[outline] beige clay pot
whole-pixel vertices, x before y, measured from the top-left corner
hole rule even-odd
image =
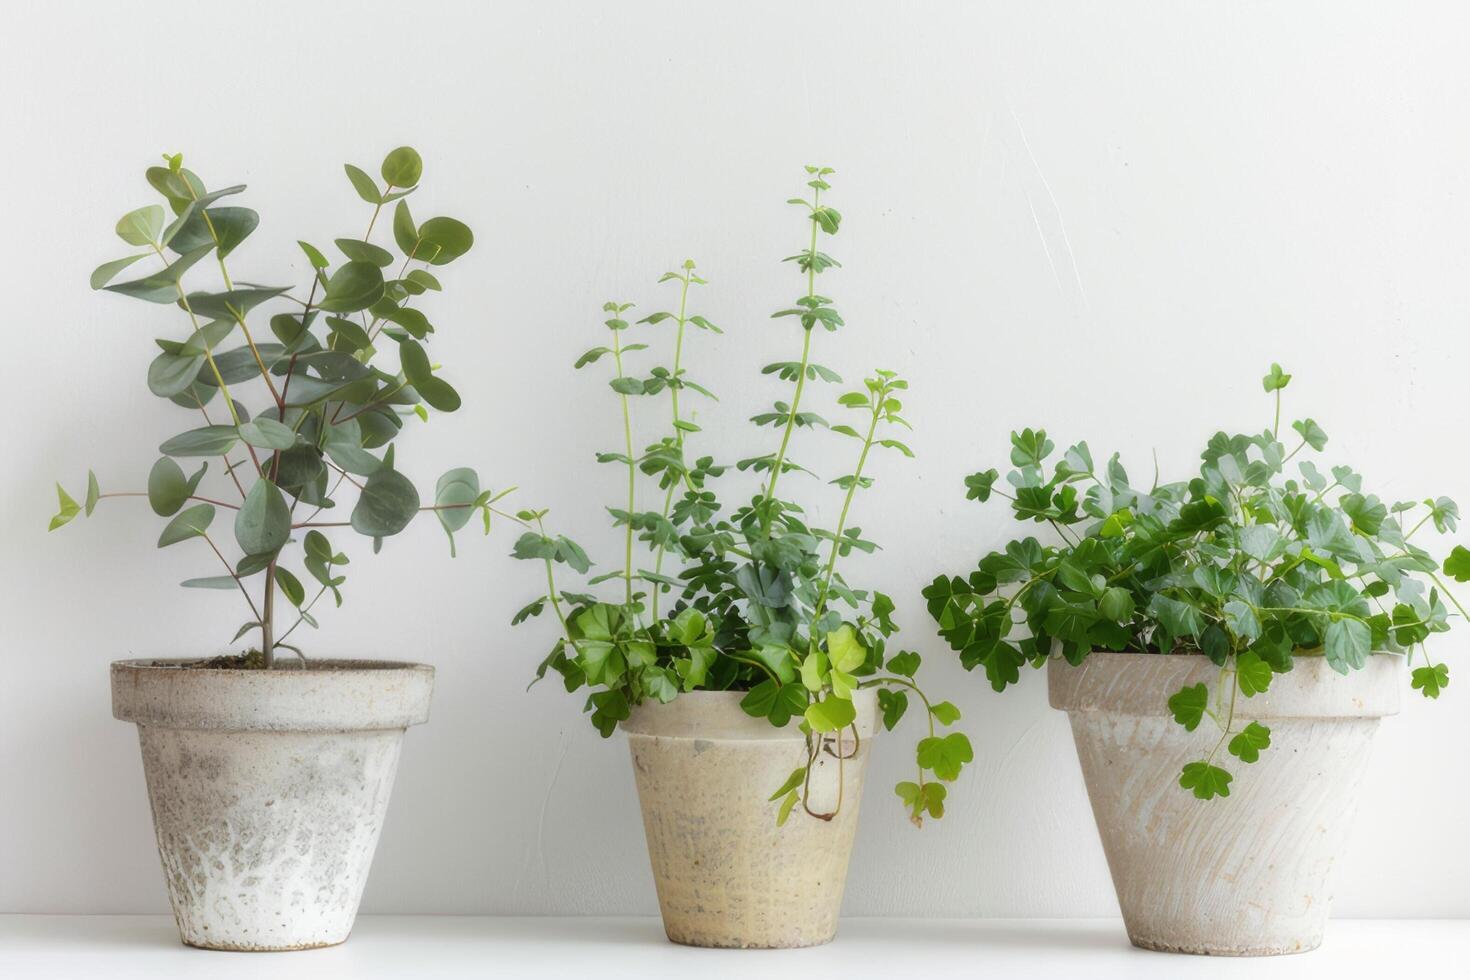
[[[1236,726],[1256,719],[1271,728],[1271,744],[1254,764],[1244,764],[1221,749],[1217,759],[1234,774],[1229,797],[1201,801],[1177,784],[1182,765],[1206,757],[1220,735],[1208,718],[1191,734],[1171,719],[1166,700],[1181,687],[1202,682],[1214,692],[1220,670],[1201,655],[1092,654],[1078,668],[1052,659],[1048,672],[1051,705],[1068,712],[1086,785],[1131,942],[1153,950],[1222,955],[1264,955],[1305,951],[1319,946],[1331,906],[1335,866],[1350,830],[1359,788],[1380,718],[1397,712],[1404,664],[1399,656],[1373,655],[1365,669],[1340,676],[1320,657],[1298,656],[1293,671],[1274,677],[1267,693],[1237,700]]]
[[[739,692],[690,692],[667,704],[650,703],[639,706],[622,726],[628,735],[654,878],[666,933],[670,941],[695,947],[780,948],[820,945],[834,939],[856,827],[871,739],[876,728],[877,706],[874,691],[854,693],[860,744],[854,757],[841,763],[842,805],[830,822],[808,816],[798,804],[783,828],[776,825],[777,805],[767,799],[806,758],[806,742],[795,721],[780,729],[744,713]],[[839,761],[824,753],[812,773],[811,808],[821,814],[837,807]],[[851,731],[844,736],[843,753],[852,753]]]
[[[179,669],[180,661],[138,660],[111,664],[114,717],[138,724],[146,780],[167,887],[183,943],[204,948],[255,951],[301,949],[343,943],[351,930],[386,812],[406,727],[427,721],[434,669],[423,665],[366,661],[314,661],[309,671],[286,665],[274,670]]]

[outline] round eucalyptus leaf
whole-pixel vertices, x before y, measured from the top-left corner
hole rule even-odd
[[[197,381],[184,391],[170,398],[173,403],[185,408],[194,409],[208,405],[218,392],[218,388]]]
[[[441,477],[436,486],[435,505],[441,509],[434,511],[446,531],[451,533],[464,527],[474,513],[473,504],[481,493],[477,473],[472,468],[457,468],[447,472]]]
[[[160,451],[169,456],[184,457],[220,456],[228,452],[238,440],[238,434],[234,426],[226,425],[210,425],[182,433],[167,440],[160,447]]]
[[[369,261],[349,261],[335,271],[328,282],[325,296],[318,304],[319,309],[329,312],[354,312],[368,308],[383,296],[384,282],[380,269]]]
[[[161,548],[205,534],[215,514],[215,508],[209,504],[198,504],[182,511],[175,516],[165,528],[159,539],[157,547]]]
[[[351,515],[351,526],[362,535],[378,538],[394,535],[402,531],[417,513],[420,499],[412,482],[397,471],[383,466],[368,478]]]
[[[422,158],[412,147],[402,146],[391,151],[384,159],[381,166],[381,175],[387,184],[400,188],[411,188],[417,185],[422,175]]]
[[[170,398],[181,393],[193,384],[205,362],[204,355],[183,356],[174,354],[164,353],[159,355],[150,363],[147,373],[147,381],[150,391],[159,397]]]
[[[223,207],[206,210],[218,242],[218,254],[221,259],[225,258],[255,230],[259,223],[259,214],[252,209],[241,207]]]
[[[182,469],[172,458],[165,456],[159,458],[150,470],[147,483],[147,493],[150,505],[154,512],[160,516],[170,516],[178,512],[191,493]]]
[[[403,421],[395,412],[387,409],[377,409],[364,413],[355,420],[361,425],[362,437],[361,445],[365,449],[373,449],[385,445],[397,436],[402,427]]]
[[[261,417],[240,425],[238,431],[241,439],[249,445],[268,450],[286,450],[292,448],[297,440],[297,435],[291,428],[273,419]]]
[[[325,468],[319,451],[311,446],[299,446],[282,452],[277,465],[277,482],[280,487],[298,496],[296,491],[315,481]]]
[[[468,226],[456,219],[445,217],[436,217],[426,220],[418,230],[420,240],[416,257],[433,265],[445,265],[469,251],[473,244],[473,235]]]
[[[130,212],[122,217],[116,225],[116,234],[129,244],[139,246],[149,245],[157,242],[163,230],[165,214],[162,207],[158,205],[150,205]]]
[[[260,479],[252,486],[236,516],[234,528],[236,539],[243,552],[248,555],[271,555],[277,552],[289,539],[291,519],[289,508],[276,485],[265,479]]]
[[[410,339],[404,339],[400,346],[400,356],[405,377],[423,399],[432,407],[440,411],[453,412],[460,407],[461,401],[457,392],[446,382],[434,375],[426,353],[420,344]]]
[[[350,261],[357,261],[368,262],[381,268],[391,265],[394,260],[392,254],[381,247],[365,241],[343,238],[334,240],[338,248]]]

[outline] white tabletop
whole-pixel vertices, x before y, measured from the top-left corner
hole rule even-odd
[[[1130,947],[1117,920],[949,920],[847,919],[835,944],[814,949],[783,951],[699,950],[668,944],[656,918],[502,918],[427,916],[362,916],[348,943],[331,949],[279,954],[216,953],[181,946],[169,916],[34,916],[0,915],[0,977],[19,980],[77,977],[199,978],[267,977],[271,980],[391,977],[400,980],[464,977],[523,977],[535,980],[681,977],[695,980],[853,977],[1038,978],[1216,978],[1400,976],[1423,980],[1464,976],[1464,950],[1470,942],[1470,920],[1335,920],[1323,948],[1310,954],[1262,959],[1234,960],[1150,953]]]

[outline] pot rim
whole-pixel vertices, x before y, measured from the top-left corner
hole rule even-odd
[[[170,658],[158,657],[114,660],[110,665],[114,670],[177,671],[186,670],[193,672],[221,675],[272,675],[319,676],[323,674],[372,673],[383,671],[411,670],[434,672],[434,666],[417,662],[360,658],[315,658],[304,662],[294,658],[271,669],[235,667],[194,667],[208,658]]]
[[[631,736],[733,740],[772,740],[805,741],[796,719],[779,728],[771,724],[767,718],[750,716],[739,706],[747,691],[697,691],[682,692],[671,702],[646,701],[632,709],[629,718],[619,723],[619,727]],[[876,734],[878,714],[877,692],[870,688],[852,691],[857,715],[856,723],[860,737],[865,740]]]
[[[117,719],[162,728],[232,732],[331,732],[399,730],[427,721],[435,674],[433,666],[400,661],[320,660],[311,662],[332,669],[184,668],[183,664],[199,662],[197,658],[151,658],[114,661],[110,667],[113,713]]]
[[[1128,716],[1171,716],[1167,700],[1182,687],[1203,683],[1213,693],[1222,669],[1201,653],[1158,654],[1133,652],[1094,651],[1076,667],[1058,656],[1048,660],[1047,675],[1050,706],[1070,712],[1099,712]],[[1237,700],[1237,717],[1257,719],[1280,718],[1375,718],[1398,713],[1405,658],[1399,654],[1375,653],[1363,668],[1342,676],[1320,655],[1295,656],[1292,671],[1274,675],[1268,691]]]

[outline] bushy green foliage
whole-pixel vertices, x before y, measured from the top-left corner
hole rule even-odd
[[[1115,454],[1101,466],[1083,441],[1058,454],[1046,431],[1027,429],[1012,434],[1011,469],[1002,485],[994,468],[966,478],[967,496],[983,503],[995,495],[1009,501],[1017,520],[1049,526],[1052,544],[1029,535],[985,556],[967,577],[940,576],[923,591],[930,613],[967,670],[980,667],[996,692],[1018,681],[1022,666],[1040,667],[1054,654],[1078,665],[1094,650],[1203,654],[1222,668],[1220,688],[1212,695],[1203,683],[1182,689],[1168,700],[1175,721],[1191,732],[1208,717],[1221,731],[1209,756],[1185,766],[1180,783],[1202,799],[1229,795],[1230,773],[1214,763],[1221,748],[1247,764],[1271,747],[1270,730],[1258,722],[1236,727],[1237,695],[1249,699],[1269,689],[1274,675],[1290,671],[1297,656],[1322,656],[1340,674],[1364,667],[1371,652],[1405,654],[1421,663],[1412,670],[1413,687],[1436,699],[1448,682],[1448,667],[1430,662],[1423,641],[1449,628],[1446,601],[1465,614],[1439,577],[1440,565],[1415,537],[1427,524],[1442,534],[1456,530],[1457,505],[1446,497],[1389,503],[1364,490],[1362,476],[1343,465],[1324,473],[1302,453],[1324,449],[1328,436],[1311,417],[1294,422],[1295,444],[1289,451],[1280,438],[1281,393],[1292,377],[1274,363],[1262,386],[1276,399],[1273,427],[1256,434],[1214,435],[1202,453],[1199,475],[1188,481],[1137,487]],[[1456,546],[1442,571],[1461,582],[1470,580],[1470,550]]]
[[[762,372],[790,385],[790,396],[750,420],[780,436],[775,451],[726,465],[691,450],[702,435],[680,398],[714,396],[688,375],[683,359],[690,328],[714,335],[720,328],[690,308],[691,292],[706,283],[691,260],[660,278],[677,290],[678,306],[630,322],[631,303],[606,303],[608,342],[581,355],[575,367],[611,364],[610,386],[617,398],[622,444],[597,459],[626,471],[626,493],[608,510],[622,537],[621,568],[590,577],[580,591],[565,590],[556,582],[558,568],[586,576],[592,563],[582,546],[546,529],[543,510],[517,515],[531,526],[516,544],[514,556],[544,564],[546,589],[514,617],[518,624],[551,608],[562,630],[536,676],[555,669],[569,691],[588,688],[585,710],[605,737],[645,699],[666,702],[692,690],[741,691],[744,711],[780,727],[795,720],[807,737],[807,760],[772,797],[782,824],[798,803],[813,817],[807,794],[809,768],[823,750],[846,759],[859,747],[853,691],[877,686],[883,724],[891,730],[906,711],[910,692],[924,702],[929,735],[918,744],[918,779],[896,788],[915,822],[944,813],[945,786],[973,756],[963,733],[938,734],[960,716],[950,703],[932,704],[913,682],[920,656],[887,649],[897,629],[889,596],[849,585],[837,566],[841,558],[877,547],[851,521],[853,500],[875,482],[868,468],[875,450],[913,455],[893,432],[909,425],[901,413],[905,380],[881,369],[836,400],[851,421],[833,424],[808,408],[812,385],[841,383],[837,372],[813,360],[814,340],[845,325],[832,300],[816,291],[818,277],[840,264],[818,245],[838,232],[843,217],[823,199],[831,169],[806,167],[808,197],[790,201],[803,210],[809,234],[806,248],[788,258],[800,271],[806,289],[791,307],[773,314],[800,326],[800,359],[769,364]],[[842,495],[835,528],[810,526],[799,503],[778,493],[787,474],[812,475],[790,455],[796,431],[822,429],[851,440],[856,450],[853,471],[830,481]],[[732,510],[715,488],[741,474],[759,476],[760,491]],[[633,334],[672,340],[671,361],[644,369],[632,367],[649,344],[625,340]],[[639,452],[634,436],[635,405],[639,416],[663,416],[668,429]],[[592,590],[617,590],[613,599]]]
[[[438,482],[433,504],[424,505],[414,484],[395,465],[395,441],[408,417],[458,410],[460,397],[430,362],[425,347],[436,328],[414,301],[443,287],[430,269],[446,265],[472,248],[473,234],[461,221],[443,216],[416,223],[405,198],[417,189],[424,168],[418,152],[402,146],[388,154],[380,169],[385,188],[358,167],[346,166],[348,179],[373,212],[361,238],[337,238],[338,262],[307,242],[299,242],[312,276],[303,300],[292,287],[233,281],[226,260],[259,225],[259,215],[249,208],[216,203],[245,191],[243,184],[212,191],[174,154],[146,172],[147,181],[165,200],[127,213],[115,227],[119,238],[143,250],[100,266],[91,277],[91,286],[180,310],[180,335],[156,340],[160,352],[148,368],[148,388],[205,423],[164,440],[143,490],[105,492],[91,472],[83,505],[58,485],[59,510],[50,523],[53,531],[108,497],[146,497],[156,514],[167,519],[158,547],[200,538],[222,565],[225,574],[186,580],[184,587],[238,590],[252,614],[234,638],[259,630],[260,663],[270,667],[277,649],[302,650],[284,642],[301,624],[317,627],[311,608],[329,591],[340,606],[347,559],[320,529],[348,527],[371,540],[375,552],[422,511],[433,511],[450,537],[480,511],[488,533],[496,493],[482,489],[475,470],[451,469]],[[391,234],[403,260],[391,278],[383,273],[397,260],[392,251],[370,241],[383,207],[395,202]],[[203,289],[186,289],[185,275],[212,254],[219,280]],[[233,512],[233,539],[241,557],[229,560],[229,539],[210,532],[218,509]],[[318,519],[337,506],[344,482],[357,492],[348,520]],[[313,595],[285,562],[286,548],[299,542],[301,566],[317,587]],[[131,281],[113,282],[123,270],[148,259],[162,267]],[[277,590],[290,602],[294,619],[284,631],[278,629]],[[205,495],[210,458],[219,461],[218,490]],[[260,311],[272,307],[269,342],[260,340]],[[249,389],[266,403],[253,413],[238,399]],[[202,460],[187,476],[179,460]],[[395,351],[397,364],[381,365],[384,351]]]

